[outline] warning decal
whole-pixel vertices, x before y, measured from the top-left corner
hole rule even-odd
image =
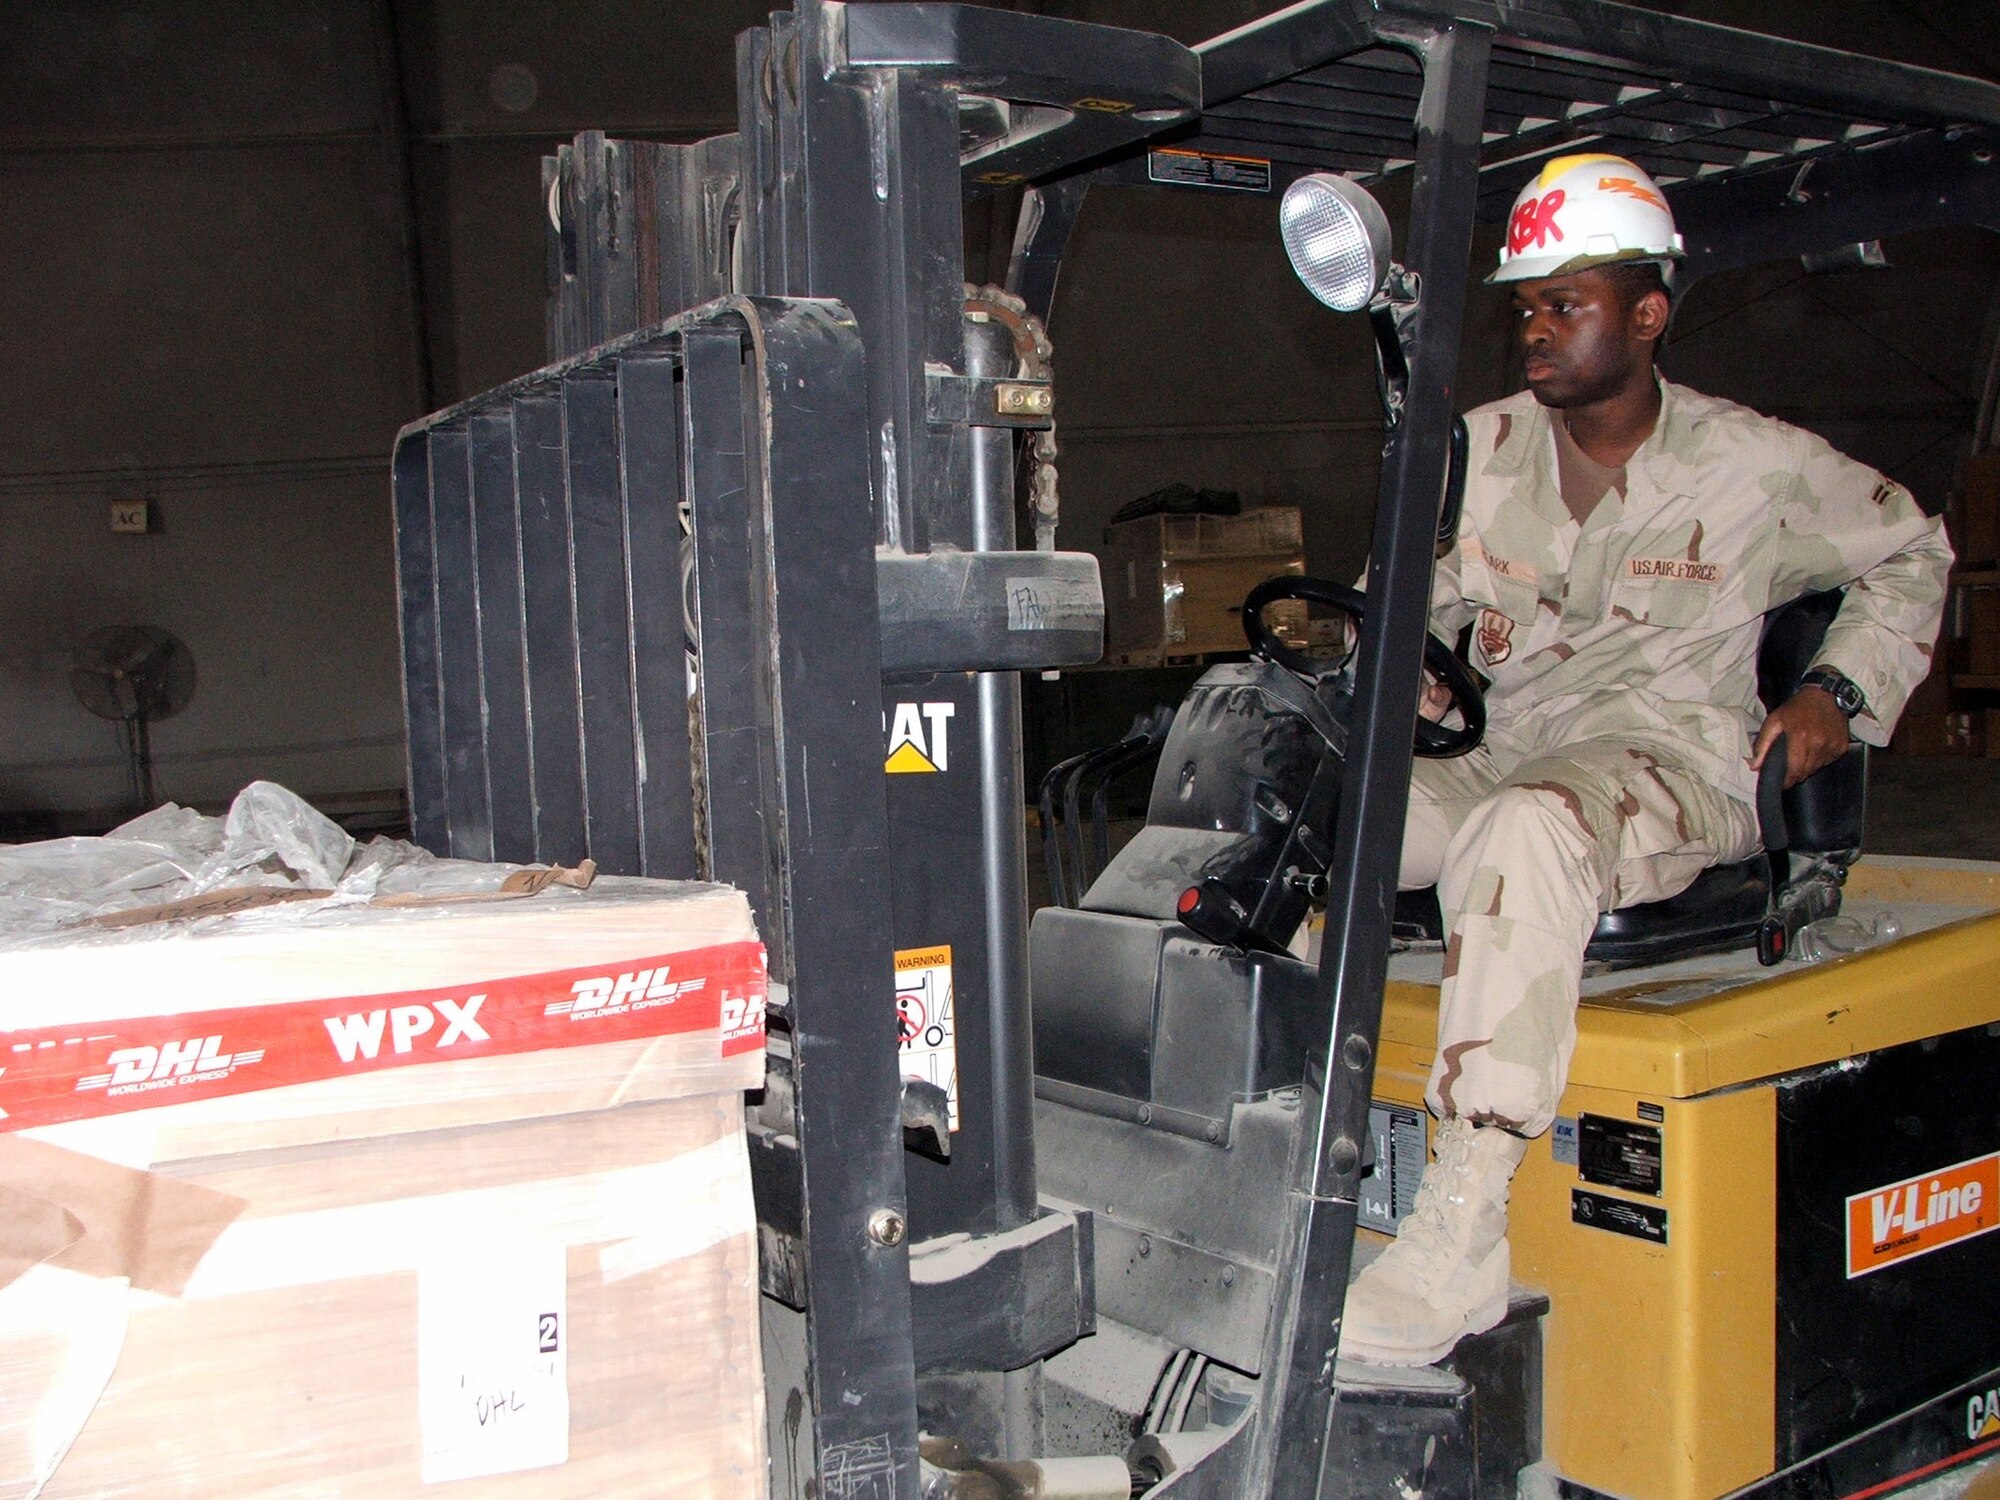
[[[2000,1228],[2000,1151],[1846,1198],[1847,1278],[1851,1279]]]
[[[950,1130],[956,1132],[960,1124],[955,1045],[955,1004],[950,946],[896,951],[894,965],[900,1077],[921,1079],[943,1089],[947,1095]]]
[[[1271,163],[1265,159],[1206,153],[1177,148],[1151,151],[1148,157],[1148,176],[1152,181],[1171,184],[1263,193],[1269,193],[1272,184]]]
[[[1369,1127],[1374,1143],[1374,1168],[1359,1183],[1359,1216],[1365,1227],[1392,1235],[1413,1206],[1428,1160],[1427,1115],[1421,1110],[1374,1099],[1369,1106]]]

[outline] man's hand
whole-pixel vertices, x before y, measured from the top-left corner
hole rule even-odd
[[[1836,705],[1833,696],[1821,687],[1805,686],[1766,718],[1756,737],[1749,765],[1760,770],[1771,745],[1782,734],[1787,742],[1787,771],[1785,786],[1789,789],[1845,753],[1850,740],[1848,719]]]
[[[1430,676],[1426,669],[1418,711],[1422,718],[1433,723],[1441,721],[1452,707],[1454,702],[1451,690]]]

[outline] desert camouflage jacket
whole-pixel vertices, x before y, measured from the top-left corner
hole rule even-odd
[[[1754,672],[1762,616],[1807,592],[1846,586],[1847,595],[1816,659],[1859,683],[1868,701],[1853,730],[1865,742],[1884,745],[1909,695],[1929,671],[1952,555],[1939,521],[1925,516],[1906,490],[1803,430],[1663,380],[1663,404],[1655,430],[1626,466],[1626,490],[1609,492],[1580,526],[1560,495],[1551,413],[1525,392],[1471,412],[1468,476],[1458,540],[1438,562],[1433,581],[1432,626],[1447,641],[1472,625],[1471,664],[1488,678],[1489,736],[1497,753],[1520,759],[1595,737],[1661,744],[1735,796],[1755,797],[1747,756],[1762,715]]]

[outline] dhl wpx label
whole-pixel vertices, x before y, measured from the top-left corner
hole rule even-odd
[[[391,1067],[710,1030],[720,1032],[720,1056],[762,1048],[768,983],[763,945],[740,941],[646,959],[517,976],[450,988],[217,1010],[0,1033],[0,1130],[24,1128],[290,1085]]]

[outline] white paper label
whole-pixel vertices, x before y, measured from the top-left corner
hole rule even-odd
[[[1077,628],[1078,617],[1093,613],[1097,600],[1094,590],[1079,581],[1057,577],[1011,577],[1006,580],[1009,631],[1034,631]]]
[[[561,1244],[512,1246],[492,1253],[473,1252],[418,1269],[418,1383],[423,1483],[430,1484],[563,1464],[568,1456],[566,1253]]]

